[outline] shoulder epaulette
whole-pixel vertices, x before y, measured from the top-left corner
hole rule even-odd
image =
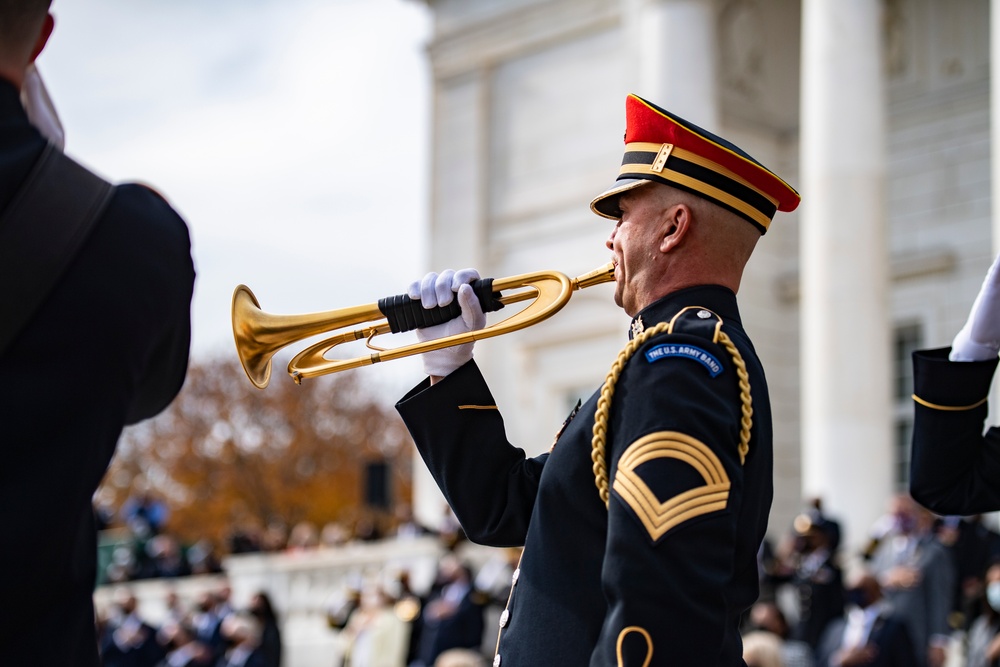
[[[698,306],[688,306],[677,313],[668,324],[666,334],[676,334],[680,333],[694,335],[708,339],[715,343],[719,343],[721,328],[723,323],[721,317],[714,312],[706,308]]]

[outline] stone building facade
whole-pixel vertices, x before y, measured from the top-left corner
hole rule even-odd
[[[429,269],[470,266],[496,277],[549,269],[577,276],[608,261],[609,223],[588,211],[589,200],[615,178],[622,151],[625,95],[634,92],[736,143],[799,189],[804,203],[794,214],[779,214],[751,260],[740,294],[744,320],[767,370],[775,423],[775,493],[770,532],[775,539],[785,533],[807,497],[819,496],[844,525],[850,543],[858,545],[893,493],[905,487],[910,431],[909,351],[915,347],[947,345],[962,324],[994,251],[991,218],[990,1],[981,0],[426,0],[435,25],[427,53],[433,86]],[[476,356],[507,419],[509,439],[532,455],[545,451],[571,406],[597,388],[627,336],[628,317],[612,303],[610,285],[579,291],[559,315],[531,329],[477,344]],[[415,484],[418,513],[430,522],[440,515],[442,501],[421,463]]]

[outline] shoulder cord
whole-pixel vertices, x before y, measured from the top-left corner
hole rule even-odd
[[[622,349],[607,375],[598,401],[593,430],[592,451],[593,470],[598,491],[606,507],[609,505],[609,484],[606,457],[607,424],[616,383],[627,362],[639,347],[650,338],[669,330],[670,323],[662,322],[635,337]],[[719,328],[717,338],[730,354],[735,365],[739,383],[742,415],[739,450],[741,466],[744,462],[748,452],[753,412],[748,373],[743,358],[729,336]]]

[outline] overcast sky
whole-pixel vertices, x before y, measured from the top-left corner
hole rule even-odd
[[[424,50],[431,30],[425,4],[410,0],[54,0],[56,29],[38,63],[66,130],[66,152],[113,181],[143,181],[157,188],[189,222],[198,277],[193,308],[193,356],[233,355],[229,300],[237,283],[250,285],[266,311],[281,313],[311,312],[367,303],[401,291],[425,270],[430,77]]]

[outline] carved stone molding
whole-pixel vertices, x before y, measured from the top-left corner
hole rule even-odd
[[[764,73],[765,51],[767,46],[764,42],[763,18],[758,0],[726,0],[719,13],[718,24],[722,78],[724,86],[731,92],[750,101],[758,99],[761,94],[761,83]]]
[[[948,274],[954,271],[957,263],[956,253],[950,249],[903,253],[892,256],[890,264],[890,278],[893,283],[917,278],[924,278],[935,275]],[[780,302],[788,304],[796,303],[800,298],[800,273],[797,269],[788,272],[775,279],[775,288]]]

